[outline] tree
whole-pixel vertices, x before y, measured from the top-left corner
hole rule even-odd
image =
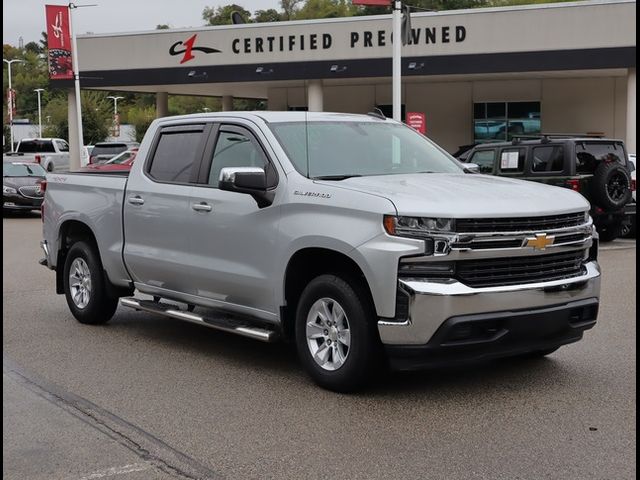
[[[283,20],[292,20],[298,10],[298,5],[304,1],[302,0],[280,0],[280,5],[283,11]]]
[[[112,121],[112,107],[111,103],[107,101],[104,92],[90,91],[81,91],[82,105],[83,137],[85,144],[94,144],[98,142],[103,141],[108,137],[110,128]],[[52,99],[46,106],[43,113],[43,118],[49,118],[44,130],[44,136],[63,138],[68,141],[68,107],[66,97],[59,96]]]
[[[135,141],[141,142],[151,122],[155,119],[156,113],[154,107],[140,107],[134,106],[128,109],[128,123],[134,125],[135,131]]]
[[[206,6],[202,13],[202,18],[206,21],[208,25],[225,25],[232,24],[231,15],[235,10],[244,18],[246,22],[250,22],[251,16],[251,12],[236,4],[231,4],[214,8]]]
[[[333,18],[353,16],[357,11],[357,7],[352,5],[350,0],[307,0],[303,7],[298,10],[294,15],[294,19],[298,20],[307,19],[329,18]]]
[[[281,14],[277,10],[273,9],[268,9],[266,10],[259,10],[254,13],[254,22],[259,23],[273,22],[277,22],[281,20]]]

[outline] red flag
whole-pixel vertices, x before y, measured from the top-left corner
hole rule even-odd
[[[69,7],[58,5],[45,5],[47,34],[48,40],[48,53],[49,75],[50,79],[72,79],[73,77],[70,29],[69,18]]]

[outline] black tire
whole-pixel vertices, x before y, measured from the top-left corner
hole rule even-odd
[[[63,277],[65,296],[69,307],[73,315],[80,323],[96,325],[108,322],[114,314],[118,304],[118,299],[107,294],[102,264],[96,248],[92,243],[81,241],[76,243],[70,248],[65,261]],[[77,305],[73,298],[70,276],[71,269],[77,259],[80,266],[86,266],[88,270],[87,276],[90,280],[88,298],[85,305]]]
[[[598,232],[599,234],[599,240],[603,242],[610,242],[620,237],[622,233],[622,224],[614,224],[612,225],[608,225],[605,227],[601,227]]]
[[[364,288],[357,282],[347,277],[326,274],[317,277],[308,284],[302,293],[296,311],[295,336],[298,355],[306,371],[319,386],[337,392],[351,392],[359,390],[366,385],[379,364],[380,354],[380,344],[376,329],[374,308]],[[313,357],[307,338],[307,318],[313,306],[325,298],[332,299],[342,308],[347,319],[350,333],[350,344],[343,364],[335,370],[328,370],[319,365]],[[338,348],[337,340],[334,339],[334,348]],[[325,340],[318,340],[318,345]]]
[[[48,171],[46,172],[52,173],[54,171],[54,167],[52,162],[50,162],[47,166],[46,170]]]
[[[601,162],[595,171],[592,181],[592,191],[593,201],[592,203],[606,210],[615,210],[623,208],[630,200],[632,197],[630,174],[626,168],[617,162]]]

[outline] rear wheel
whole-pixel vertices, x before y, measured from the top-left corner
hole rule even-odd
[[[615,225],[610,225],[603,227],[599,230],[599,237],[600,241],[605,242],[610,242],[621,236],[622,232],[622,226],[619,224],[613,224]]]
[[[46,168],[47,172],[51,173],[55,170],[54,169],[53,163],[49,163]]]
[[[342,392],[348,392],[358,390],[366,384],[378,364],[379,354],[374,319],[373,308],[364,290],[353,280],[333,275],[321,275],[312,280],[303,291],[297,307],[295,331],[298,354],[302,363],[306,370],[317,384],[327,389]]]
[[[80,323],[89,324],[104,324],[111,319],[117,307],[118,299],[111,297],[107,294],[102,265],[96,248],[92,244],[82,241],[74,244],[69,251],[66,258],[63,275],[65,296],[69,307],[73,315]]]

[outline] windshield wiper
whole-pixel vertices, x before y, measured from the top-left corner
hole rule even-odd
[[[350,178],[357,177],[361,177],[362,175],[357,174],[354,174],[350,175],[335,175],[317,176],[312,178],[315,180],[329,180],[338,181]]]

